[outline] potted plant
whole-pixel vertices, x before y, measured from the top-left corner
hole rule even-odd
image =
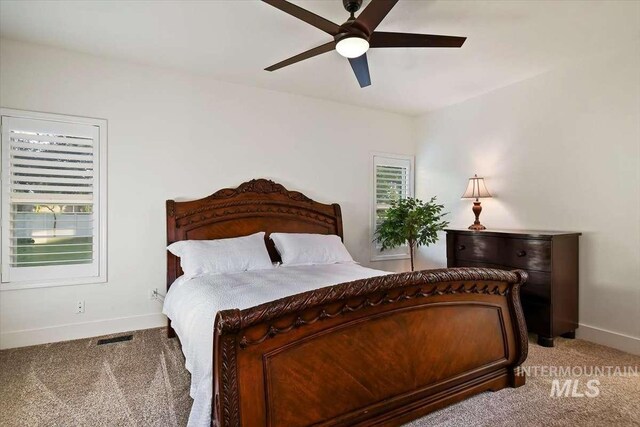
[[[375,231],[375,241],[379,243],[382,251],[407,244],[409,247],[411,263],[411,271],[414,271],[414,258],[415,248],[419,246],[427,246],[438,241],[438,233],[450,224],[442,219],[447,213],[442,213],[444,206],[436,203],[436,197],[432,197],[427,203],[415,198],[400,199],[392,201],[391,206],[383,213],[382,221]]]

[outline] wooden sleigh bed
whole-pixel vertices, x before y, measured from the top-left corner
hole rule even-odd
[[[520,287],[526,279],[526,272],[477,268],[458,268],[396,274],[340,284],[292,296],[244,310],[227,310],[217,313],[214,330],[212,425],[221,426],[345,426],[400,425],[434,410],[484,391],[521,386],[526,381],[517,369],[527,357],[527,332],[519,297]],[[247,182],[234,189],[223,189],[204,199],[184,202],[166,201],[168,243],[182,240],[230,238],[259,232],[299,232],[343,235],[340,205],[321,204],[271,181],[259,179]],[[168,287],[181,273],[179,259],[168,252]],[[273,261],[280,259],[272,243],[267,237],[266,243]],[[175,335],[169,324],[169,337]]]

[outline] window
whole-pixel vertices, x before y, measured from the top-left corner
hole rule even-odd
[[[383,154],[373,154],[373,186],[371,224],[371,240],[374,241],[374,234],[384,215],[393,200],[414,196],[414,183],[413,172],[414,158],[410,156]],[[373,242],[371,261],[390,259],[402,259],[410,257],[407,246],[382,251],[377,243]]]
[[[1,249],[2,269],[1,275],[2,289],[102,282],[106,280],[106,126],[105,120],[79,118],[2,109],[1,117],[2,219]]]

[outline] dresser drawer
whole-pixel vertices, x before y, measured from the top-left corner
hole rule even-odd
[[[479,261],[489,263],[495,262],[498,258],[501,244],[504,239],[479,235],[456,235],[454,241],[454,245],[453,250],[455,258],[462,260]]]
[[[522,306],[526,321],[528,331],[533,333],[540,334],[547,336],[551,336],[551,307],[548,303],[546,304],[538,303],[534,301],[523,301]]]
[[[533,271],[527,271],[528,275],[528,278],[521,290],[522,298],[528,298],[530,297],[547,302],[551,300],[551,274],[547,272]]]
[[[527,271],[528,278],[521,290],[522,298],[532,298],[540,302],[548,302],[551,297],[551,274],[547,272],[533,271]],[[475,267],[496,268],[509,271],[513,271],[513,268],[496,264],[464,260],[454,260],[448,260],[448,267]]]
[[[520,268],[528,270],[547,271],[551,271],[551,241],[547,240],[541,240],[529,239],[531,240],[509,238],[511,239],[505,239],[504,245],[500,248],[503,253],[501,257],[508,266],[516,268]]]

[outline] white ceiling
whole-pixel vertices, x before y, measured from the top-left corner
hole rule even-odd
[[[371,49],[368,54],[373,86],[360,89],[347,61],[334,51],[271,73],[262,70],[267,66],[330,40],[328,35],[266,4],[254,0],[205,1],[19,1],[1,0],[0,5],[0,36],[60,47],[96,55],[208,74],[217,79],[409,114],[417,114],[451,104],[538,74],[571,59],[634,45],[640,38],[640,1],[475,1],[401,0],[381,24],[378,30],[467,36],[468,40],[461,49]],[[340,0],[294,1],[293,2],[337,23],[348,18]]]

